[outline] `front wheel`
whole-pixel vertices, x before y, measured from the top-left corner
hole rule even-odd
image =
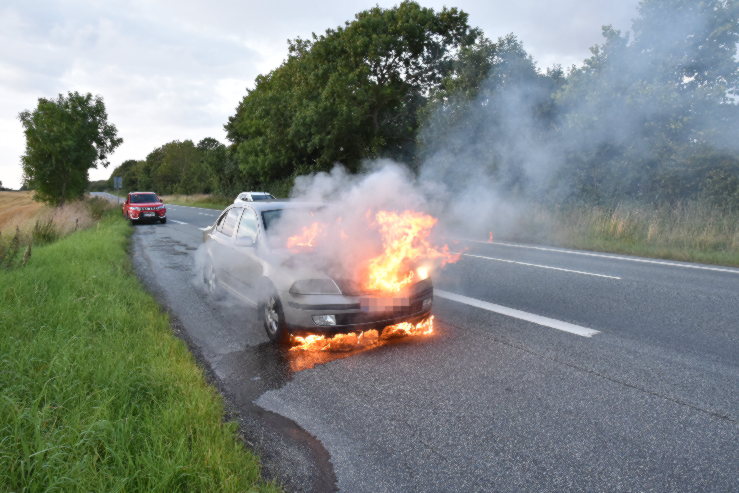
[[[160,221],[163,225],[164,224],[167,222],[167,219],[165,218],[161,218]]]
[[[263,303],[261,309],[265,330],[270,340],[278,344],[286,344],[289,340],[289,332],[287,329],[280,300],[276,293],[272,292]]]

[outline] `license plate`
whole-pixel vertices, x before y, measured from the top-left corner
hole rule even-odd
[[[151,212],[147,212],[143,213],[143,216],[146,217],[154,217],[155,215],[155,213]]]

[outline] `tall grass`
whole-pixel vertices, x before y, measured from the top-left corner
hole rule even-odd
[[[96,226],[35,250],[26,268],[0,272],[0,491],[259,491],[276,489],[259,481],[259,464],[236,437],[236,425],[222,422],[223,406],[216,392],[207,384],[185,345],[171,334],[167,317],[132,275],[127,253],[129,226],[112,212]]]
[[[591,207],[572,207],[556,210],[537,208],[528,217],[519,238],[552,243],[563,246],[690,261],[739,266],[739,215],[705,203],[692,202],[671,206],[652,207],[619,205],[613,208]]]

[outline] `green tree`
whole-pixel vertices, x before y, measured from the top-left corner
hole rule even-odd
[[[457,50],[474,42],[480,33],[467,25],[467,14],[453,8],[436,12],[408,0],[391,9],[374,8],[361,12],[343,26],[307,40],[298,39],[290,42],[288,61],[271,73],[257,78],[254,89],[250,90],[226,125],[227,135],[234,145],[236,159],[250,182],[257,184],[286,178],[295,174],[328,169],[337,161],[356,171],[362,159],[382,156],[410,159],[414,151],[419,109],[424,105],[428,96],[450,69]]]
[[[36,110],[20,112],[19,117],[23,126],[26,139],[26,148],[21,160],[26,183],[36,191],[36,198],[51,204],[58,205],[68,200],[82,197],[88,185],[88,171],[100,164],[106,168],[108,164],[107,157],[122,143],[122,139],[117,137],[117,128],[108,122],[108,117],[102,97],[69,92],[66,96],[59,94],[56,99],[39,98]]]

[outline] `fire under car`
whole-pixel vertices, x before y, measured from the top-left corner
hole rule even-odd
[[[295,208],[307,211],[316,206],[293,202],[257,202],[228,207],[212,225],[203,229],[205,256],[202,274],[206,290],[213,295],[225,291],[258,309],[268,336],[274,342],[287,343],[293,335],[319,334],[330,335],[341,333],[360,332],[374,329],[380,332],[386,327],[403,322],[419,323],[428,318],[432,309],[433,287],[430,277],[408,285],[402,292],[391,295],[368,292],[351,280],[332,277],[313,267],[308,254],[296,254],[270,236],[285,210]]]

